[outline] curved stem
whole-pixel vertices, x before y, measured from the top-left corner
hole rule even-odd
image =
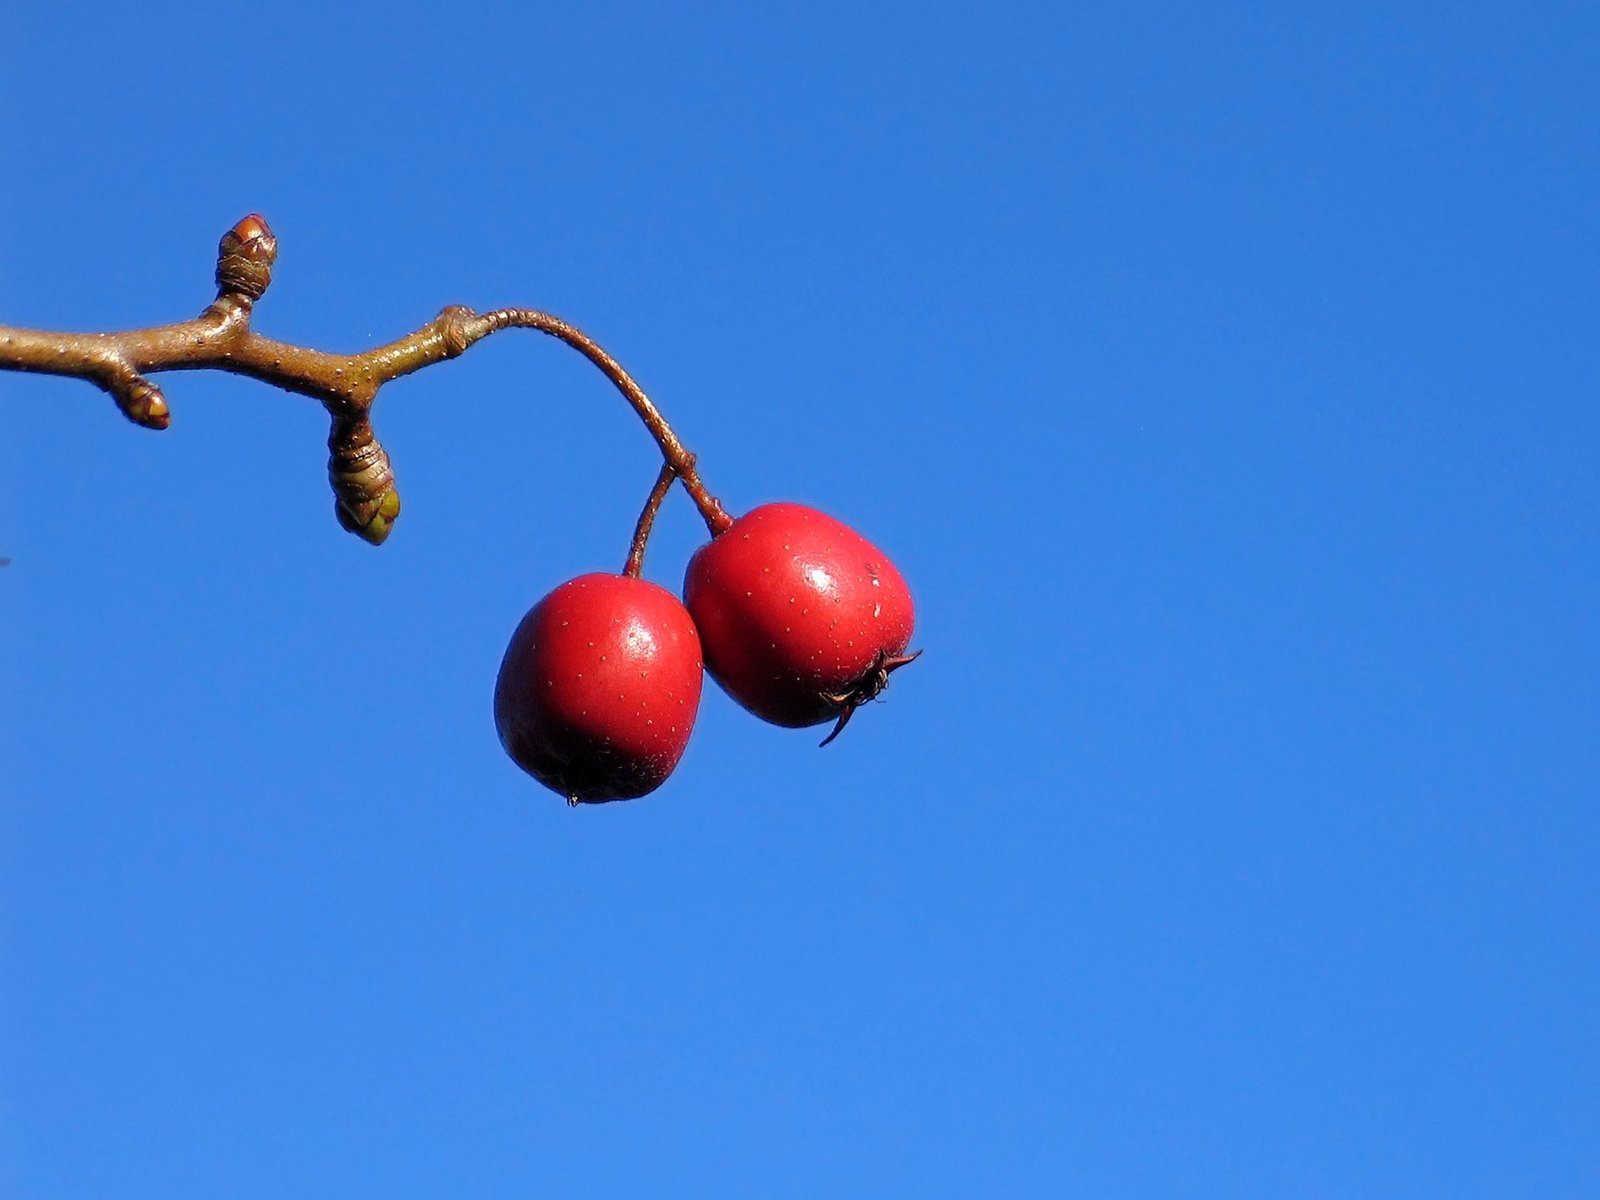
[[[695,457],[687,451],[663,416],[643,390],[611,355],[580,330],[560,318],[546,312],[524,309],[500,309],[464,320],[464,333],[472,341],[503,328],[530,328],[557,338],[581,353],[605,375],[630,403],[657,442],[666,463],[671,466],[696,504],[710,532],[715,536],[731,525],[732,520],[701,480],[695,468]]]
[[[637,521],[623,575],[636,579],[641,577],[644,554],[658,512],[664,499],[677,475],[677,470],[669,463],[664,463],[643,509]]]

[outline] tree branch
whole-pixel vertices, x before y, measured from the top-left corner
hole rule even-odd
[[[166,429],[171,414],[161,389],[144,376],[172,370],[217,370],[243,375],[319,400],[330,416],[329,471],[341,525],[376,545],[387,537],[400,508],[389,457],[373,433],[369,413],[382,385],[462,353],[484,337],[509,327],[532,329],[554,337],[582,353],[623,394],[657,442],[667,471],[681,480],[714,535],[732,522],[699,477],[694,460],[651,400],[618,362],[583,332],[551,314],[529,309],[501,309],[479,314],[466,307],[447,307],[420,329],[392,343],[353,355],[339,355],[267,339],[252,330],[253,307],[270,284],[278,243],[263,218],[252,213],[222,237],[218,251],[216,300],[195,319],[175,324],[113,333],[61,333],[0,326],[0,369],[69,376],[87,380],[107,391],[127,418],[146,428]]]

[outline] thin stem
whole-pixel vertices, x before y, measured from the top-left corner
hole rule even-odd
[[[624,571],[625,576],[636,579],[641,577],[645,551],[658,512],[677,474],[676,468],[669,463],[664,463],[637,521]]]
[[[695,468],[695,458],[681,443],[661,413],[643,390],[611,355],[580,330],[553,314],[527,309],[499,309],[464,321],[464,332],[470,344],[489,333],[508,327],[535,329],[558,339],[580,352],[605,375],[630,403],[657,442],[666,463],[672,466],[699,510],[710,532],[715,536],[732,524],[732,519],[705,486]]]

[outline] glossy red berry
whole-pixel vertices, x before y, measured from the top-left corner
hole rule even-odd
[[[685,601],[698,629],[708,671],[734,700],[758,717],[781,726],[802,727],[836,719],[835,736],[859,705],[877,696],[887,684],[889,673],[916,657],[905,653],[915,625],[910,589],[886,555],[852,529],[817,510],[790,502],[760,506],[736,520],[693,555],[685,579]]]
[[[512,637],[501,666],[495,692],[495,722],[503,746],[518,766],[574,804],[636,798],[660,787],[680,761],[692,731],[702,688],[701,646],[693,622],[676,596],[653,583],[625,576],[590,573],[560,585],[525,614]]]

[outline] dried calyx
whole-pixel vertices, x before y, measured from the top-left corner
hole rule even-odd
[[[888,686],[890,674],[918,658],[923,651],[919,650],[908,654],[890,655],[880,650],[878,661],[858,682],[845,692],[825,695],[826,700],[841,706],[837,722],[826,738],[819,744],[819,748],[826,746],[839,736],[858,707],[877,698]]]

